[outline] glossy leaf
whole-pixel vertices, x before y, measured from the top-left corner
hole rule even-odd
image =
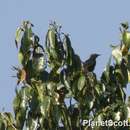
[[[104,93],[106,88],[105,87],[105,86],[99,83],[96,85],[95,84],[95,89],[97,93],[99,96]]]
[[[38,124],[37,119],[34,119],[30,117],[28,117],[26,126],[27,130],[36,130],[38,126]]]
[[[121,48],[121,51],[123,56],[127,56],[128,54],[129,49],[124,43]]]
[[[122,40],[126,47],[130,48],[130,32],[126,31],[124,31],[122,35]]]
[[[54,49],[56,45],[57,40],[56,42],[57,38],[56,40],[57,37],[55,31],[52,29],[49,30],[47,35],[48,35],[49,44],[50,48],[53,48]]]
[[[21,35],[23,31],[21,27],[19,27],[16,29],[15,38],[15,42],[17,49],[18,47],[18,45],[21,39]]]
[[[5,130],[6,127],[2,119],[0,119],[0,128],[1,130]]]
[[[130,84],[130,71],[126,72],[128,73],[128,80]]]
[[[71,46],[71,42],[69,37],[67,36],[69,35],[65,35],[63,41],[63,46],[64,48],[66,61],[68,65],[72,65],[72,62],[73,58],[72,60],[74,53],[73,48]]]
[[[25,63],[24,62],[24,56],[22,52],[20,50],[18,54],[18,59],[21,64]]]
[[[81,91],[85,85],[86,81],[85,83],[86,79],[84,75],[81,75],[78,81],[78,90]]]
[[[16,95],[17,94],[13,102],[13,105],[15,114],[15,118],[17,122],[16,121],[16,126],[20,129],[22,129],[23,128],[26,116],[26,112],[28,107],[29,93],[29,89],[31,88],[27,87],[23,87],[20,91],[16,91]]]
[[[103,74],[104,74],[105,77],[105,81],[106,79],[108,83],[110,79],[110,71],[111,59],[113,57],[110,56],[107,64],[105,68],[105,70]]]
[[[128,62],[127,65],[128,71],[130,71],[130,54],[128,54],[127,61]]]
[[[120,64],[122,59],[122,53],[120,49],[120,46],[112,46],[112,55],[116,61],[117,64]]]

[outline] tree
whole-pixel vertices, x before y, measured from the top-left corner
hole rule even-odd
[[[122,121],[126,120],[129,123],[130,113],[130,101],[126,102],[126,95],[124,90],[127,86],[130,80],[130,55],[129,51],[130,45],[130,35],[128,23],[122,23],[120,28],[121,34],[121,39],[119,44],[115,46],[111,45],[112,49],[112,53],[104,70],[99,80],[96,75],[92,70],[91,72],[87,71],[80,58],[76,53],[72,47],[70,38],[68,34],[63,33],[60,26],[53,22],[49,25],[48,31],[46,35],[45,45],[40,44],[40,40],[38,36],[32,31],[33,24],[28,21],[24,21],[20,27],[16,31],[15,43],[18,50],[18,57],[20,65],[17,67],[13,65],[13,70],[16,70],[17,84],[22,87],[15,87],[16,95],[13,101],[13,105],[14,115],[9,112],[0,112],[0,130],[21,130],[25,129],[30,130],[95,130],[127,130],[130,128],[127,126],[109,126],[95,126],[93,121],[98,122],[110,120],[115,121]],[[69,99],[70,103],[69,104],[65,102],[65,99]],[[87,119],[91,121],[91,127],[87,121]]]

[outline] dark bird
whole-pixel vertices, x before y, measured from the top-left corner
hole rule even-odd
[[[96,64],[96,58],[101,55],[97,54],[91,54],[89,59],[87,59],[84,63],[83,61],[83,65],[84,71],[85,73],[94,71]]]

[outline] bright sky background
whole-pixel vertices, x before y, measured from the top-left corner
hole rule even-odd
[[[118,43],[120,38],[119,35],[119,26],[121,22],[126,21],[130,22],[130,1],[128,0],[85,0],[0,0],[0,57],[1,61],[0,66],[0,112],[4,106],[6,111],[12,111],[12,104],[13,98],[15,94],[14,91],[16,83],[16,80],[11,77],[14,73],[11,69],[11,65],[18,65],[17,56],[17,51],[15,47],[14,39],[15,33],[16,28],[20,25],[23,20],[29,20],[35,25],[34,30],[40,37],[41,41],[41,44],[44,44],[45,35],[48,27],[49,21],[54,20],[63,26],[63,31],[70,34],[73,46],[76,51],[81,57],[82,60],[85,60],[90,54],[95,52],[103,55],[98,59],[97,66],[95,71],[99,77],[105,66],[110,55],[111,51],[110,44],[114,43],[114,44]],[[127,88],[127,94],[130,95],[130,88]]]

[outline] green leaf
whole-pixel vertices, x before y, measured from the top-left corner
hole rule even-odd
[[[120,99],[124,102],[126,98],[126,95],[123,89],[124,88],[119,87],[118,90],[117,94],[119,99]]]
[[[121,65],[120,64],[121,68],[120,66],[121,70],[121,71],[123,75],[123,80],[124,86],[126,86],[128,82],[128,69],[126,63],[126,62],[123,58]]]
[[[71,42],[69,37],[67,36],[69,35],[64,35],[63,44],[63,46],[65,53],[66,60],[67,64],[71,66],[72,64],[73,58],[72,60],[74,53],[74,51],[72,47],[71,46]]]
[[[121,81],[125,78],[124,77],[120,68],[116,68],[115,73],[117,75],[117,79],[120,81]]]
[[[27,24],[24,28],[24,32],[22,37],[21,40],[21,47],[20,48],[24,55],[24,53],[27,53],[34,43],[32,42],[34,42],[33,39],[34,34],[33,34],[31,26],[30,26]]]
[[[0,112],[0,130],[5,130],[6,126],[7,126],[6,122],[3,118],[2,114]]]
[[[116,81],[122,85],[122,87],[126,87],[126,86],[128,82],[128,73],[126,63],[122,62],[121,62],[121,65],[116,65],[115,68],[115,74],[114,72],[116,80]],[[123,61],[125,59],[121,60]]]
[[[38,122],[36,118],[35,119],[33,118],[29,115],[26,122],[27,122],[26,125],[27,130],[36,130],[38,126]]]
[[[120,47],[121,46],[111,46],[112,48],[112,55],[116,61],[117,64],[120,64],[122,60],[122,53]]]
[[[84,75],[81,75],[78,81],[78,90],[81,91],[85,85],[86,81],[85,83],[86,79]]]
[[[109,73],[111,62],[111,58],[113,57],[110,56],[107,64],[105,70],[106,72]],[[107,73],[107,77],[108,75]]]
[[[23,53],[24,53],[28,52],[31,47],[32,41],[31,41],[29,36],[28,38],[28,31],[26,30],[23,35],[22,39],[21,40],[21,49]]]
[[[14,123],[14,120],[12,114],[8,112],[4,112],[6,113],[0,113],[0,130],[16,130]]]
[[[23,64],[24,60],[24,56],[22,52],[20,50],[18,54],[18,59],[21,64]]]
[[[0,128],[1,130],[5,130],[6,128],[6,127],[3,121],[1,119],[0,121]]]
[[[39,104],[40,111],[43,116],[46,117],[47,117],[48,114],[50,109],[52,106],[51,102],[51,98],[48,96],[44,96],[44,100],[40,103],[42,104]]]
[[[28,107],[29,95],[30,91],[30,87],[22,87],[20,91],[17,91],[16,89],[16,96],[13,102],[13,106],[15,114],[16,124],[16,126],[20,129],[22,129],[23,128],[26,116],[26,112]]]
[[[49,29],[47,34],[46,37],[46,42],[45,46],[46,44],[46,50],[45,48],[48,58],[49,67],[52,68],[58,67],[59,69],[60,65],[61,67],[63,63],[62,59],[63,61],[63,51],[61,45],[62,47],[62,43],[58,41],[57,34],[58,36],[57,32],[56,32],[54,27],[50,29]]]
[[[50,47],[50,55],[54,60],[58,60],[58,55],[56,51],[56,49]],[[53,62],[57,62],[59,61],[55,61]],[[52,62],[51,59],[50,61]]]
[[[21,28],[22,27],[18,27],[16,30],[15,37],[15,42],[17,49],[18,47],[18,43],[19,43],[21,39],[21,35],[23,31]]]
[[[47,35],[48,35],[49,44],[51,44],[49,46],[54,49],[55,49],[57,40],[57,37],[55,32],[54,29],[51,29],[49,30]]]
[[[6,120],[12,124],[14,123],[14,120],[12,114],[8,112],[5,112],[4,115],[6,118]]]
[[[124,45],[125,44],[126,47],[130,48],[130,32],[126,31],[124,31],[122,35],[122,40]]]
[[[60,107],[57,105],[53,105],[55,106],[51,107],[53,110],[52,115],[54,116],[52,116],[54,120],[57,124],[58,126],[58,123],[61,118],[61,114]]]
[[[128,62],[127,65],[128,71],[130,71],[130,54],[128,54],[127,61]]]
[[[128,54],[127,60],[128,64],[127,62],[127,67],[128,71],[127,69],[128,79],[129,84],[130,82],[130,54]]]
[[[99,96],[102,94],[103,94],[103,93],[105,90],[105,86],[101,84],[99,84],[99,83],[95,85],[95,89]]]
[[[16,130],[14,127],[10,126],[8,126],[6,130]]]
[[[128,81],[130,84],[130,71],[128,71]]]
[[[16,31],[15,38],[16,47],[18,48],[18,43],[21,42],[22,51],[25,53],[27,49],[28,50],[29,49],[33,41],[31,40],[33,40],[32,36],[33,38],[32,25],[29,21],[24,21],[22,25],[20,26],[22,27],[18,27]]]
[[[62,105],[61,112],[63,118],[62,122],[63,120],[62,124],[63,123],[66,130],[72,130],[71,118],[70,117],[67,109],[65,105],[63,107]]]
[[[124,43],[121,48],[121,51],[123,56],[127,56],[128,54],[129,49]]]
[[[94,105],[95,99],[92,95],[88,95],[86,98],[86,103],[88,107],[88,109],[92,109],[92,108]]]
[[[82,66],[81,65],[82,62],[79,56],[75,54],[74,53],[73,58],[72,71],[72,72],[76,72],[77,74],[77,71],[81,71]]]

